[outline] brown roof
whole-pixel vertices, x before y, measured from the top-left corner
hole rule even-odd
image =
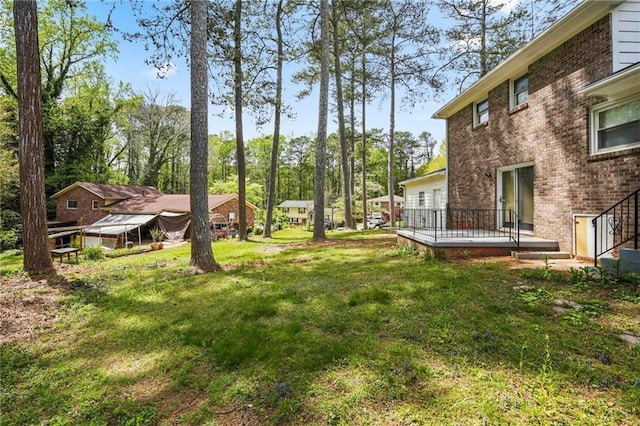
[[[70,185],[50,197],[52,198],[56,198],[74,188],[79,187],[83,188],[104,199],[117,199],[122,200],[143,195],[161,195],[162,192],[151,186],[126,185],[103,184],[86,182],[77,182],[71,185]]]
[[[110,206],[111,213],[159,214],[164,211],[171,212],[190,212],[190,194],[162,194],[156,195],[154,194],[132,198]],[[231,194],[217,194],[215,195],[208,195],[208,206],[210,210],[238,196]]]

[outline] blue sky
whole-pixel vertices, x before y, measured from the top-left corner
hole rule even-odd
[[[119,46],[119,53],[117,59],[108,59],[105,64],[107,73],[113,80],[129,83],[135,91],[156,90],[165,95],[173,94],[178,103],[190,108],[189,70],[185,63],[176,59],[164,77],[159,79],[157,70],[144,62],[148,54],[141,42],[133,43],[122,40],[116,35]],[[317,86],[308,98],[300,101],[295,98],[295,94],[300,88],[292,83],[288,83],[287,79],[300,64],[290,64],[285,67],[284,99],[296,114],[296,119],[283,117],[281,134],[287,137],[316,134],[318,113]],[[416,136],[423,131],[428,131],[439,141],[445,137],[445,121],[430,118],[433,113],[454,96],[454,93],[446,93],[437,99],[418,104],[409,111],[397,107],[396,116],[396,130],[411,132]],[[386,132],[389,127],[388,99],[374,99],[368,106],[367,115],[367,128],[381,128]],[[121,30],[134,31],[137,25],[128,5],[118,2],[116,9],[111,18],[113,25]],[[210,105],[209,124],[209,134],[216,134],[226,130],[234,133],[233,117],[227,113],[223,118],[216,114],[220,109]],[[246,114],[244,121],[245,138],[249,139],[258,136],[272,133],[272,124],[268,124],[261,129],[257,128],[250,115]],[[89,13],[104,21],[110,6],[100,2],[90,0],[87,4]],[[329,128],[330,133],[336,130],[335,113],[330,117]],[[356,113],[360,117],[360,109]]]

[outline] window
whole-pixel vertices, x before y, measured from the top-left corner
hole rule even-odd
[[[512,82],[511,101],[511,108],[514,108],[520,105],[527,103],[528,99],[528,88],[529,84],[528,79],[528,75],[525,75],[517,79]]]
[[[489,117],[489,108],[488,99],[486,99],[481,102],[475,104],[474,111],[474,125],[476,126],[484,123],[488,121]]]
[[[76,200],[67,200],[67,209],[77,209],[78,207],[78,201]]]
[[[306,209],[304,208],[298,208],[298,214],[304,214],[306,213]]]
[[[92,200],[92,210],[98,210],[99,206],[99,201],[97,200]]]
[[[622,103],[608,103],[604,105],[593,108],[591,112],[592,123],[591,138],[591,146],[592,154],[620,150],[640,146],[640,98]]]
[[[234,221],[236,217],[236,213],[234,212],[229,212],[228,215],[229,218],[229,222]]]
[[[422,191],[420,191],[418,195],[418,206],[420,207],[424,207],[425,205],[425,193]]]

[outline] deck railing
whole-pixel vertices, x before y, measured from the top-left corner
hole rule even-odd
[[[596,267],[598,264],[598,258],[610,251],[626,243],[631,241],[635,250],[638,250],[640,237],[639,234],[639,209],[640,187],[638,189],[603,212],[598,216],[592,220],[595,238],[594,245],[594,262]]]
[[[432,237],[435,241],[448,238],[480,238],[507,237],[519,247],[519,219],[511,209],[444,209],[404,208],[401,214],[401,228]]]

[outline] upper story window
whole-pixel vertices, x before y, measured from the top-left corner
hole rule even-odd
[[[306,209],[304,208],[298,208],[298,214],[304,214],[306,213]]]
[[[424,207],[425,205],[425,193],[424,191],[420,191],[418,194],[418,206],[420,207]]]
[[[512,82],[511,98],[511,108],[514,108],[520,105],[527,103],[528,99],[529,84],[528,75],[525,75],[517,79]]]
[[[488,121],[489,117],[489,106],[488,99],[486,99],[474,105],[474,126],[482,124]]]
[[[77,209],[78,207],[78,201],[76,200],[67,200],[66,207],[67,205],[67,209]]]
[[[591,111],[591,153],[595,154],[632,148],[640,146],[640,99],[634,99],[630,101],[628,100],[614,103],[608,103],[594,107]]]
[[[97,200],[92,200],[92,210],[97,210],[99,207],[99,201]]]

